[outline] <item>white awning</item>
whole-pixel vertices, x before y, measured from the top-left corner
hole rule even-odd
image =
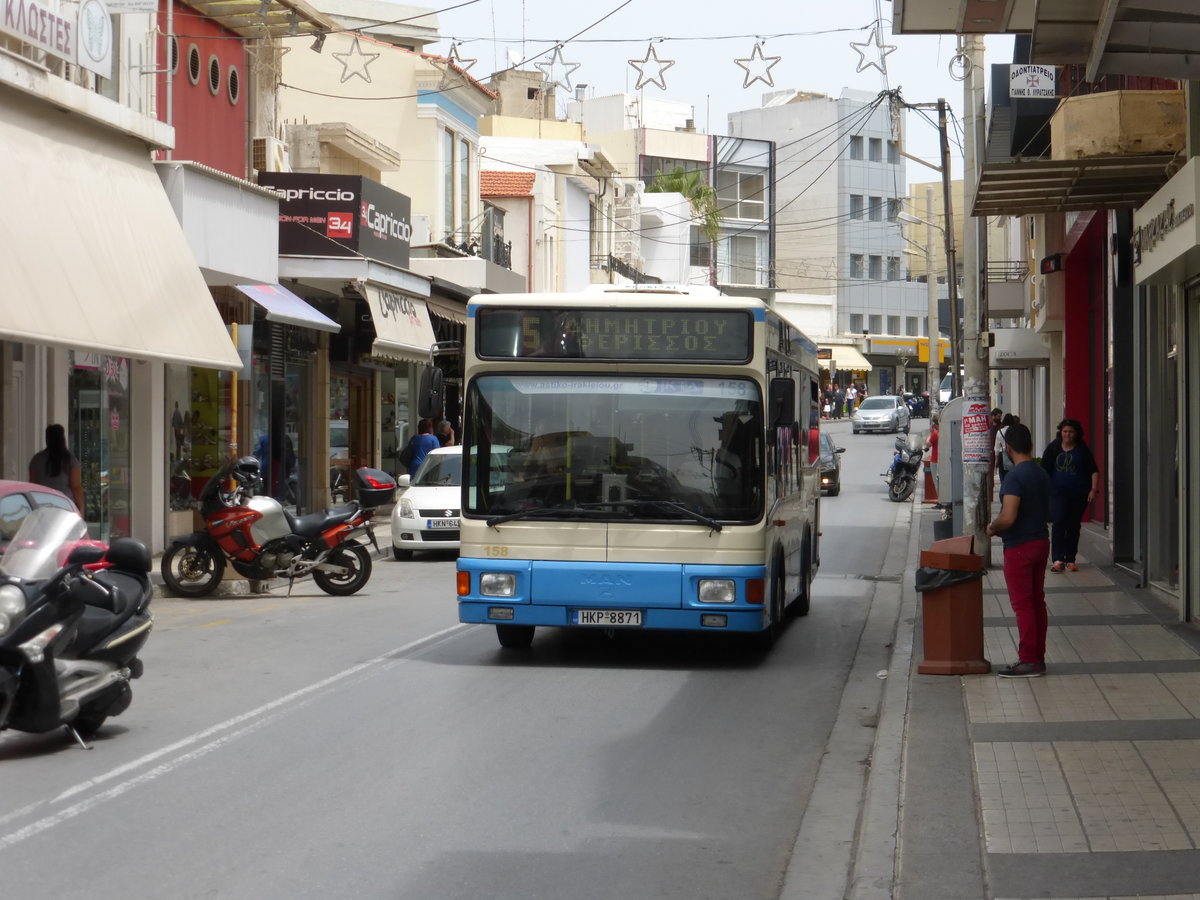
[[[0,192],[6,212],[0,219],[0,272],[4,280],[0,300],[0,336],[13,340],[86,349],[92,352],[234,370],[242,365],[142,142],[90,125],[84,117],[48,113],[46,105],[9,90],[0,92]]]
[[[280,285],[238,285],[236,288],[266,310],[266,319],[270,321],[299,326],[337,334],[342,329],[339,324],[316,310],[303,299]]]
[[[869,371],[873,368],[871,364],[854,346],[844,345],[833,345],[821,349],[828,349],[832,352],[831,368],[841,371]]]
[[[380,358],[414,362],[427,362],[435,337],[425,300],[377,284],[367,283],[359,288],[369,304],[376,333],[371,355]]]

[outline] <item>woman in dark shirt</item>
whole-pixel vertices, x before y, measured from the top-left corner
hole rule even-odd
[[[1098,468],[1093,455],[1084,440],[1084,430],[1077,420],[1066,418],[1059,424],[1057,437],[1046,448],[1042,457],[1042,466],[1051,477],[1052,487],[1050,510],[1051,520],[1051,572],[1078,571],[1076,560],[1082,517],[1088,506],[1098,495],[1099,477]]]

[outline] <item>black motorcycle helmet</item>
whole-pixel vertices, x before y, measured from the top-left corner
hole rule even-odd
[[[232,475],[239,483],[253,485],[259,481],[261,474],[261,464],[255,456],[246,456],[237,460],[233,468]]]

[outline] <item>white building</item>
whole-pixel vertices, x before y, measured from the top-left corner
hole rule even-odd
[[[905,242],[897,218],[907,191],[905,164],[887,104],[870,93],[845,89],[839,97],[789,90],[765,94],[762,107],[730,114],[728,131],[734,136],[775,142],[775,283],[782,290],[808,294],[826,294],[834,296],[831,333],[810,335],[826,345],[854,343],[871,362],[840,377],[867,382],[872,392],[898,391],[902,385],[913,388],[924,386],[924,370],[918,360],[918,339],[928,335],[928,301],[925,284],[909,280]]]

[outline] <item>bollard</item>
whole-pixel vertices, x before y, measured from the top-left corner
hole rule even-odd
[[[991,671],[991,664],[984,656],[982,600],[982,557],[973,552],[973,535],[964,535],[937,541],[921,553],[916,587],[922,594],[924,660],[919,665],[917,671],[922,674],[983,674]]]

